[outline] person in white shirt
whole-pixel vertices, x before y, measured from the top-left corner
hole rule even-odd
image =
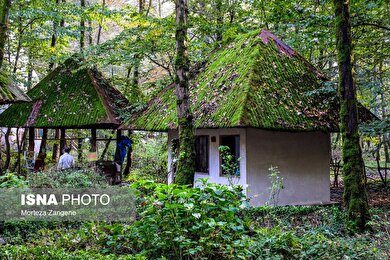
[[[70,147],[65,147],[64,150],[64,154],[60,156],[59,162],[58,163],[57,170],[64,170],[72,168],[74,168],[75,164],[74,157],[68,153],[70,152]]]

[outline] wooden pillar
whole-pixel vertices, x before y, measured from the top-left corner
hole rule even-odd
[[[79,131],[76,131],[78,140],[77,138],[78,144],[77,142],[78,156],[78,161],[81,163],[83,160],[83,138],[80,137],[81,133],[82,135],[82,130],[78,130]]]
[[[130,174],[130,170],[132,163],[132,148],[131,146],[128,150],[128,152],[126,158],[126,165],[124,169],[123,174],[125,177],[129,175]],[[128,130],[128,135],[129,139],[131,139],[132,131],[130,130]]]
[[[65,128],[61,128],[60,133],[60,153],[62,156],[63,152],[63,151],[66,145],[66,130]]]
[[[35,128],[28,128],[29,139],[28,140],[28,151],[30,152],[34,152],[35,144]]]
[[[116,173],[113,184],[119,183],[122,179],[122,165],[120,161],[119,160],[120,156],[119,155],[118,142],[120,141],[122,134],[122,130],[118,129],[117,131],[116,146],[115,159],[116,163],[115,164],[116,169]],[[119,164],[119,168],[118,166]]]
[[[90,152],[96,152],[97,150],[97,136],[96,129],[91,129],[91,148]]]
[[[59,129],[55,129],[55,142],[53,146],[52,159],[54,161],[56,161],[58,158],[58,153],[59,155],[58,148],[58,140],[60,137],[60,131]]]
[[[42,134],[42,138],[40,146],[39,153],[46,152],[47,148],[46,149],[47,141],[48,130],[49,129],[45,128],[41,130],[43,131]]]

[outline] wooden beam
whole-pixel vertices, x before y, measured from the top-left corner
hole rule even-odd
[[[91,150],[89,151],[94,152],[98,151],[97,150],[97,136],[96,129],[91,129]]]
[[[63,127],[60,131],[60,153],[62,156],[63,152],[63,151],[66,145],[66,129],[64,128]]]
[[[29,137],[28,144],[28,151],[30,152],[34,152],[35,144],[35,128],[28,128]]]
[[[47,144],[48,129],[42,129],[42,138],[40,139],[41,141],[39,152],[39,153],[46,152],[47,148],[46,146]]]
[[[52,159],[54,161],[56,161],[58,157],[58,144],[56,141],[53,146]],[[60,137],[60,131],[59,129],[55,129],[55,140],[58,140]]]

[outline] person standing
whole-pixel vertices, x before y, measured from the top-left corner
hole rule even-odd
[[[70,153],[70,149],[69,147],[65,147],[64,150],[64,154],[60,156],[60,158],[57,166],[57,170],[65,170],[70,169],[75,167],[75,163],[74,158],[73,156],[68,153]]]

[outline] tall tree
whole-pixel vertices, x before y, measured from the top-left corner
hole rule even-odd
[[[189,62],[187,46],[188,46],[187,37],[187,27],[188,29],[187,19],[188,11],[187,0],[176,0],[176,52],[175,65],[176,73],[175,82],[176,86],[177,108],[179,139],[179,155],[176,175],[174,181],[179,184],[193,184],[195,169],[195,142],[192,118],[192,114],[190,110],[189,89],[189,81],[188,77],[189,67]]]
[[[0,30],[0,69],[2,68],[5,46],[7,39],[6,34],[7,36],[9,11],[11,6],[11,0],[1,0],[0,3]]]
[[[340,129],[342,136],[342,150],[344,182],[344,201],[348,214],[348,218],[351,228],[362,230],[366,229],[366,224],[369,217],[367,196],[365,187],[364,174],[362,155],[359,139],[356,88],[353,77],[352,68],[352,42],[349,0],[334,0],[336,27],[336,33],[338,58],[339,84],[340,108]]]
[[[86,18],[82,17],[80,21],[80,49],[82,52],[85,46],[85,19]],[[82,11],[84,11],[86,5],[86,1],[84,0],[80,0],[80,3]],[[83,16],[83,14],[81,15]]]

